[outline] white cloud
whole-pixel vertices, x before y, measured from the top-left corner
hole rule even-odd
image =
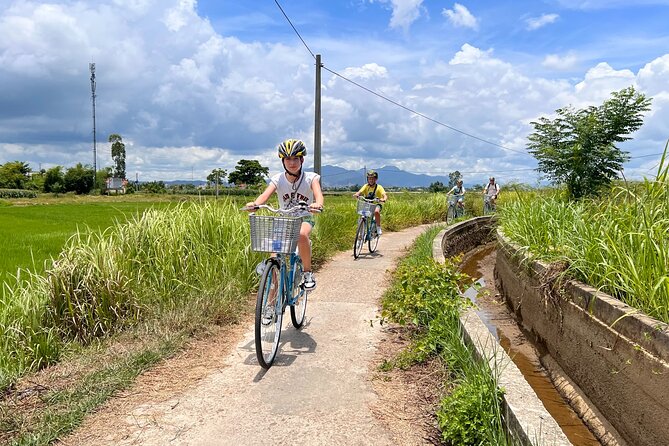
[[[538,17],[531,17],[526,19],[525,21],[527,25],[527,30],[535,30],[540,28],[548,24],[554,23],[559,17],[559,14],[543,14]]]
[[[449,62],[450,65],[465,64],[472,64],[480,61],[489,60],[493,50],[491,49],[483,51],[478,48],[474,47],[469,44],[465,43],[461,48]]]
[[[542,63],[543,66],[551,69],[558,70],[570,70],[575,67],[578,61],[578,57],[572,51],[564,55],[550,54],[545,57]]]
[[[458,27],[462,27],[471,28],[477,31],[478,27],[478,19],[473,15],[470,12],[466,7],[458,3],[455,3],[452,10],[442,9],[442,15],[448,19],[454,26]]]

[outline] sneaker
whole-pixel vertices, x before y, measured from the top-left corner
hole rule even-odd
[[[377,227],[377,235],[380,236],[382,235],[382,231],[381,227]]]
[[[315,278],[313,272],[309,271],[305,271],[307,272],[304,272],[304,286],[305,290],[310,291],[316,288],[316,284]]]

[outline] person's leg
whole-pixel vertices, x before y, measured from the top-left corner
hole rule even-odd
[[[381,226],[380,207],[378,206],[376,206],[374,214],[377,227],[380,228]]]
[[[303,222],[301,226],[298,242],[298,251],[303,263],[304,275],[304,287],[308,290],[314,289],[316,285],[315,278],[312,271],[310,235],[312,228],[312,224],[308,222]]]

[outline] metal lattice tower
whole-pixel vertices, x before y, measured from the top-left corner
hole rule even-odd
[[[95,184],[97,169],[97,162],[96,139],[96,111],[95,113],[96,105],[96,92],[95,67],[95,63],[89,63],[89,67],[91,75],[90,79],[91,83],[92,101],[93,132],[93,152],[94,182]]]

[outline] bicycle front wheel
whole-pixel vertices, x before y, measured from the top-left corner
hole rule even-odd
[[[366,225],[366,221],[363,217],[359,221],[353,248],[354,257],[356,260],[359,256],[365,243],[366,236],[365,233]]]
[[[274,259],[267,262],[263,272],[257,296],[255,319],[255,343],[257,359],[261,367],[268,369],[272,364],[277,353],[280,339],[283,313],[281,308],[280,271],[278,263]]]
[[[304,323],[306,311],[308,294],[302,285],[303,269],[302,261],[298,258],[295,264],[294,269],[293,282],[292,299],[294,300],[294,304],[290,306],[290,311],[292,323],[295,328],[298,329],[302,327]]]
[[[446,223],[449,224],[455,219],[455,215],[456,209],[455,211],[455,206],[449,205],[448,210],[447,208]]]
[[[373,219],[370,225],[369,238],[368,244],[369,252],[372,253],[376,251],[378,244],[379,240],[379,236],[377,230],[377,226],[374,220]]]

